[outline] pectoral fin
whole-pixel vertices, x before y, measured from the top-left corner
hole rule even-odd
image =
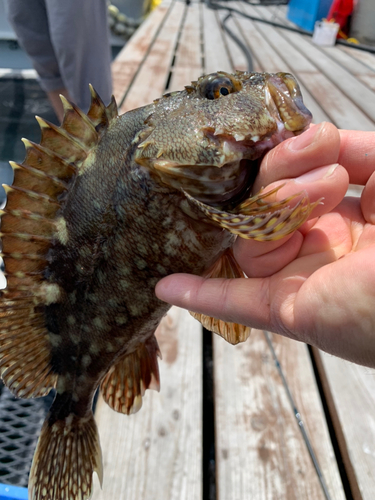
[[[190,312],[190,314],[202,324],[204,328],[221,336],[227,341],[232,344],[235,344],[246,341],[250,334],[251,330],[249,327],[233,323],[228,323],[216,318],[214,318],[198,313]],[[246,278],[238,265],[234,257],[231,249],[229,249],[214,265],[206,275],[207,278],[225,278],[229,279],[234,278]]]
[[[264,199],[273,194],[282,186],[266,193],[261,193],[245,201],[230,212],[226,212],[205,204],[194,198],[184,191],[189,203],[198,208],[212,222],[236,235],[246,239],[252,239],[261,241],[278,240],[291,233],[303,224],[320,200],[311,204],[306,193],[301,193],[294,195],[279,202],[266,203]],[[290,208],[290,201],[298,199],[297,203]]]

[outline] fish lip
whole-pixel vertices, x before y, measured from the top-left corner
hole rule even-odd
[[[275,118],[278,123],[279,128],[283,128],[287,131],[291,132],[295,135],[301,133],[307,129],[312,119],[312,115],[303,102],[302,95],[299,85],[294,76],[288,73],[281,73],[268,74],[266,78],[265,93],[265,103],[270,114]]]

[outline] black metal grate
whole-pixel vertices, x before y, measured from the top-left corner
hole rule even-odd
[[[12,395],[8,389],[3,387],[0,398],[0,483],[26,487],[28,482],[28,478],[34,452],[43,422],[53,399],[53,393],[43,398],[33,399],[17,399]]]

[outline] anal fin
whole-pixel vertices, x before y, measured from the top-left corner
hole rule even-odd
[[[160,387],[160,381],[157,357],[160,353],[156,339],[153,335],[133,353],[120,356],[111,367],[103,380],[101,384],[101,392],[104,399],[109,406],[115,411],[126,414],[132,414],[137,412],[142,406],[142,398],[146,389],[153,389],[159,391]]]
[[[201,323],[203,327],[223,337],[225,340],[234,345],[238,343],[246,341],[251,332],[250,327],[233,323],[223,321],[219,319],[207,316],[203,314],[195,313],[190,311],[190,314]],[[204,277],[211,278],[224,278],[228,279],[237,278],[245,278],[244,274],[234,258],[232,250],[228,249],[208,272]]]

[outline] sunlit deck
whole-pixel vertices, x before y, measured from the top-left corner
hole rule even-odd
[[[97,487],[94,500],[111,498],[131,500],[270,500],[373,499],[375,490],[375,372],[310,349],[305,345],[271,334],[270,339],[285,376],[288,389],[301,416],[322,474],[323,481],[316,471],[265,334],[256,330],[245,344],[234,347],[215,336],[212,342],[208,332],[203,337],[200,326],[185,312],[174,308],[159,328],[158,338],[164,358],[160,363],[162,385],[161,394],[148,392],[141,412],[128,418],[114,413],[100,400],[96,413],[103,445],[105,461],[105,480],[102,493]],[[115,94],[123,112],[150,102],[166,91],[177,90],[204,73],[248,69],[249,60],[246,51],[251,53],[254,71],[291,71],[301,84],[305,102],[313,113],[315,122],[329,120],[342,129],[375,130],[375,58],[372,54],[340,46],[324,48],[313,45],[310,37],[252,20],[242,14],[288,24],[285,7],[259,7],[240,2],[227,2],[223,5],[236,10],[225,24],[246,47],[245,53],[221,25],[228,12],[225,8],[216,10],[204,3],[166,0],[144,23],[113,63]]]

